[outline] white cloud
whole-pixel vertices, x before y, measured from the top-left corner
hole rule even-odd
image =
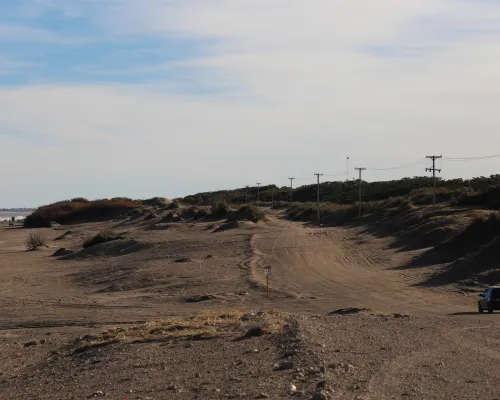
[[[12,75],[17,74],[22,72],[26,69],[34,66],[35,64],[16,60],[6,55],[0,54],[0,75]]]
[[[243,185],[257,181],[285,183],[289,173],[313,180],[312,172],[334,173],[343,171],[347,154],[354,164],[382,167],[403,164],[436,152],[451,156],[481,155],[499,152],[498,120],[500,49],[496,27],[500,21],[500,6],[490,2],[438,0],[335,1],[331,0],[215,0],[211,1],[109,0],[96,16],[94,1],[88,9],[81,3],[76,12],[101,24],[101,29],[125,41],[130,34],[207,40],[204,54],[196,58],[147,67],[136,73],[158,72],[165,68],[166,77],[172,68],[195,68],[206,71],[206,87],[222,87],[233,96],[175,94],[161,81],[157,86],[109,85],[70,85],[32,86],[0,90],[0,131],[10,128],[27,136],[22,140],[31,160],[45,167],[32,173],[39,179],[60,174],[63,181],[84,181],[88,191],[139,196],[143,193],[174,195],[222,186]],[[478,163],[444,164],[443,171],[447,176],[493,174],[500,165],[496,159]],[[365,173],[368,179],[383,179],[424,173],[422,165],[409,170]],[[8,161],[22,173],[29,172],[25,159],[9,156]],[[411,58],[403,53],[411,47]],[[47,144],[38,151],[41,142]]]
[[[81,43],[85,40],[81,38],[71,37],[55,34],[55,33],[45,29],[29,27],[24,25],[4,24],[0,24],[0,42],[35,42],[59,44],[72,44]]]

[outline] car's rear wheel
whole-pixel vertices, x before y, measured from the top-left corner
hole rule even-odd
[[[493,313],[493,308],[491,304],[488,304],[488,313],[491,313],[489,314]]]
[[[478,303],[478,311],[479,313],[483,313],[484,312],[483,308],[482,308],[480,303]]]

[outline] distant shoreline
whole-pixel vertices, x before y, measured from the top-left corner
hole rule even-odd
[[[6,210],[0,209],[0,222],[3,222],[11,220],[13,216],[17,221],[23,220],[34,211],[32,210],[22,209],[16,210],[12,209],[10,210]]]
[[[0,212],[4,213],[5,212],[32,212],[36,209],[32,208],[0,208]]]

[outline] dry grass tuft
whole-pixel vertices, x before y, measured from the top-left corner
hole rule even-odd
[[[81,353],[94,348],[101,347],[117,343],[171,342],[181,340],[207,340],[221,338],[240,338],[244,336],[250,327],[259,326],[265,334],[272,334],[280,331],[286,318],[283,314],[275,312],[265,313],[245,313],[241,311],[230,311],[228,312],[204,312],[191,316],[173,316],[140,325],[124,328],[113,328],[96,335],[89,335],[79,338],[75,343],[77,347],[73,350],[73,354]]]
[[[83,245],[84,248],[88,248],[96,245],[99,244],[116,240],[123,239],[126,237],[122,234],[120,234],[110,231],[102,231],[93,237],[85,241]]]
[[[40,233],[30,233],[25,243],[27,251],[32,251],[36,250],[41,247],[48,247],[46,239],[44,235]]]

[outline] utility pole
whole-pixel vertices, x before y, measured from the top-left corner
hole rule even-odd
[[[362,171],[366,170],[366,168],[364,167],[358,167],[360,168],[355,168],[355,170],[359,171],[359,201],[358,216],[361,215],[361,209],[362,191]]]
[[[261,202],[260,201],[260,187],[261,183],[259,182],[257,183],[256,183],[258,188],[257,193],[257,203]]]
[[[313,175],[317,176],[317,216],[318,226],[320,223],[320,180],[320,176],[322,176],[324,174],[316,173]]]
[[[288,178],[290,181],[290,203],[292,203],[293,199],[293,180],[296,178],[294,177],[290,177]]]
[[[245,204],[249,205],[248,204],[248,191],[249,185],[246,185],[245,188],[245,195],[246,197]]]
[[[429,171],[433,173],[433,207],[435,207],[436,203],[436,171],[441,172],[441,169],[436,169],[435,166],[436,159],[438,159],[442,158],[442,155],[438,156],[434,155],[430,156],[426,156],[426,158],[428,158],[432,160],[432,168],[426,168],[426,171]]]
[[[347,173],[347,181],[349,181],[349,156],[347,156],[347,162],[346,160],[347,164],[347,171],[346,169]]]

